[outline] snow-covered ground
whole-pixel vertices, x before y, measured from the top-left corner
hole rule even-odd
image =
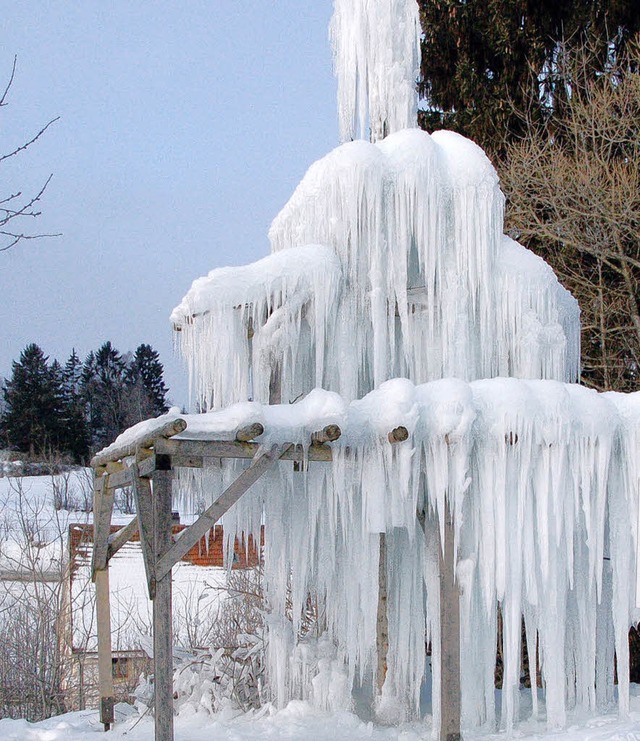
[[[276,711],[267,707],[258,712],[235,716],[223,712],[213,717],[207,714],[182,712],[175,720],[175,741],[253,741],[286,739],[290,741],[356,741],[367,739],[378,741],[428,741],[432,736],[429,722],[406,724],[396,727],[383,727],[362,721],[355,715],[344,711],[330,714],[318,712],[305,702],[293,701],[284,710]],[[548,732],[534,726],[524,726],[511,737],[523,741],[640,741],[640,697],[636,694],[632,699],[632,710],[629,720],[619,720],[616,715],[603,715],[581,723],[576,723],[564,731]],[[0,741],[93,741],[102,729],[96,710],[85,710],[56,717],[33,725],[23,720],[0,719]],[[154,734],[153,719],[126,705],[118,705],[116,709],[117,722],[106,740],[152,741]],[[508,737],[504,734],[470,733],[465,735],[466,741],[502,741]]]

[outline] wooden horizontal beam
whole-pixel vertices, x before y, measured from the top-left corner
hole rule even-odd
[[[116,473],[110,475],[108,485],[110,489],[117,489],[132,486],[131,473],[130,467],[126,467]],[[138,462],[138,476],[145,478],[149,478],[157,466],[154,453],[148,455]]]
[[[187,440],[164,439],[157,442],[155,448],[156,454],[171,455],[173,467],[179,467],[179,461],[188,458],[194,464],[196,459],[209,458],[228,458],[253,459],[260,448],[260,444],[255,442],[221,441]],[[331,448],[327,445],[309,445],[307,456],[301,445],[292,445],[285,450],[280,460],[295,461],[301,461],[305,460],[330,462],[332,458]]]

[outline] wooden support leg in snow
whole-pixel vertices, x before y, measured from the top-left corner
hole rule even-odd
[[[107,547],[114,493],[108,486],[108,476],[99,476],[94,481],[94,544],[92,564],[92,578],[95,584],[98,649],[98,673],[100,704],[100,721],[104,726],[105,731],[109,731],[114,721],[114,695],[112,671],[111,632]]]
[[[441,718],[440,741],[460,741],[462,737],[460,731],[461,698],[460,681],[460,623],[459,590],[455,580],[454,545],[454,527],[452,514],[447,504],[445,515],[444,542],[439,549],[440,559],[440,614],[441,636]]]
[[[109,730],[114,721],[114,694],[112,670],[111,633],[109,591],[109,573],[107,564],[106,568],[98,570],[94,574],[96,593],[97,633],[98,641],[98,663],[100,706],[100,721],[104,726],[105,731]]]
[[[154,671],[155,727],[155,741],[173,741],[174,733],[172,624],[172,595],[171,570],[155,582],[153,605]],[[156,563],[172,544],[171,526],[172,484],[171,460],[169,456],[157,456],[158,469],[153,474],[154,552]]]

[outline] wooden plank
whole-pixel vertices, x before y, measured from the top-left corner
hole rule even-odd
[[[174,736],[173,699],[173,659],[172,636],[172,594],[171,569],[161,577],[156,579],[153,603],[154,676],[154,685],[155,741],[173,741]],[[154,537],[154,556],[156,565],[172,544],[172,470],[157,470],[153,475]]]
[[[131,486],[131,478],[130,467],[123,467],[115,473],[110,474],[109,481],[109,487],[115,490]],[[138,477],[150,477],[156,467],[155,455],[152,452],[151,454],[137,460],[138,472]]]
[[[280,364],[279,362],[274,362],[271,367],[270,371],[269,390],[269,404],[273,405],[282,404],[282,374]]]
[[[458,741],[462,738],[460,730],[461,702],[460,675],[460,619],[459,588],[455,581],[454,542],[455,531],[452,514],[447,503],[444,521],[444,544],[439,543],[440,565],[440,607],[441,653],[441,716],[440,741]],[[440,533],[437,524],[435,529]]]
[[[136,509],[138,527],[150,598],[153,599],[155,584],[154,530],[154,510],[151,492],[151,485],[148,478],[139,478],[136,464],[131,467],[131,479]]]
[[[185,430],[187,425],[186,421],[180,418],[175,418],[158,427],[153,431],[134,439],[133,442],[117,445],[114,443],[98,453],[91,459],[91,466],[94,467],[105,465],[112,461],[117,461],[129,456],[135,455],[141,449],[152,447],[157,439],[167,438],[180,433]]]
[[[111,630],[109,592],[109,576],[108,567],[95,572],[97,630],[98,648],[98,664],[100,707],[100,721],[104,726],[105,731],[109,730],[114,721],[114,708],[115,704],[112,671]]]
[[[407,440],[409,436],[409,433],[406,427],[402,426],[398,426],[389,432],[387,438],[390,443],[394,443],[403,442]]]
[[[38,583],[60,583],[64,577],[64,571],[60,569],[56,570],[38,571],[28,570],[24,571],[16,570],[0,570],[0,581],[5,582]]]
[[[200,468],[208,466],[207,459],[203,456],[175,455],[172,458],[172,464],[174,468]]]
[[[192,459],[205,457],[218,458],[228,458],[253,459],[262,446],[255,442],[219,441],[189,440],[183,439],[167,439],[156,442],[156,454],[168,454],[176,461],[183,457]],[[307,459],[311,461],[328,462],[332,461],[332,451],[330,446],[322,444],[323,445],[311,445],[308,449]],[[290,445],[282,455],[281,460],[296,461],[305,461],[305,455],[302,446],[296,445]]]
[[[109,485],[109,478],[108,474],[94,480],[94,540],[92,560],[92,579],[94,579],[96,571],[106,568],[107,560],[108,538],[110,533],[110,529],[114,498],[114,490]]]
[[[279,447],[264,452],[252,461],[251,465],[233,482],[227,488],[200,516],[194,523],[183,531],[180,536],[156,565],[156,578],[163,578],[171,569],[190,549],[196,545],[199,541],[242,495],[268,470],[282,457],[286,449]]]
[[[111,558],[128,542],[138,533],[139,527],[137,516],[136,515],[130,522],[115,533],[113,533],[109,536],[108,543],[107,559]]]

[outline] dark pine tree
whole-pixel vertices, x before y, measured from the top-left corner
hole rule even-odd
[[[148,344],[142,344],[138,346],[130,363],[127,375],[128,384],[133,392],[132,398],[136,407],[133,411],[137,421],[153,416],[157,416],[166,412],[168,408],[166,401],[167,390],[163,377],[163,366],[159,358],[159,354]]]
[[[90,446],[90,437],[89,430],[82,393],[83,364],[74,349],[68,359],[62,372],[63,412],[63,430],[61,443],[65,451],[72,457],[75,462],[82,463],[88,459]]]
[[[6,381],[3,393],[5,404],[5,409],[2,419],[2,427],[6,441],[11,449],[36,455],[48,455],[57,450],[60,427],[59,419],[61,399],[60,376],[60,365],[49,366],[48,359],[38,345],[32,343],[23,350],[18,361],[13,363],[11,378]]]
[[[120,353],[107,341],[97,351],[89,354],[83,366],[81,384],[83,401],[90,431],[92,450],[97,450],[111,443],[127,425],[125,384],[127,366]]]
[[[487,0],[483,2],[452,0],[418,0],[423,33],[420,91],[426,103],[420,117],[420,124],[429,131],[442,128],[452,129],[474,140],[493,156],[503,156],[505,143],[521,136],[532,121],[544,121],[562,109],[570,89],[557,62],[560,44],[566,49],[577,48],[588,41],[597,47],[602,69],[613,54],[619,58],[625,51],[627,42],[640,28],[640,3],[636,0],[503,0]]]

